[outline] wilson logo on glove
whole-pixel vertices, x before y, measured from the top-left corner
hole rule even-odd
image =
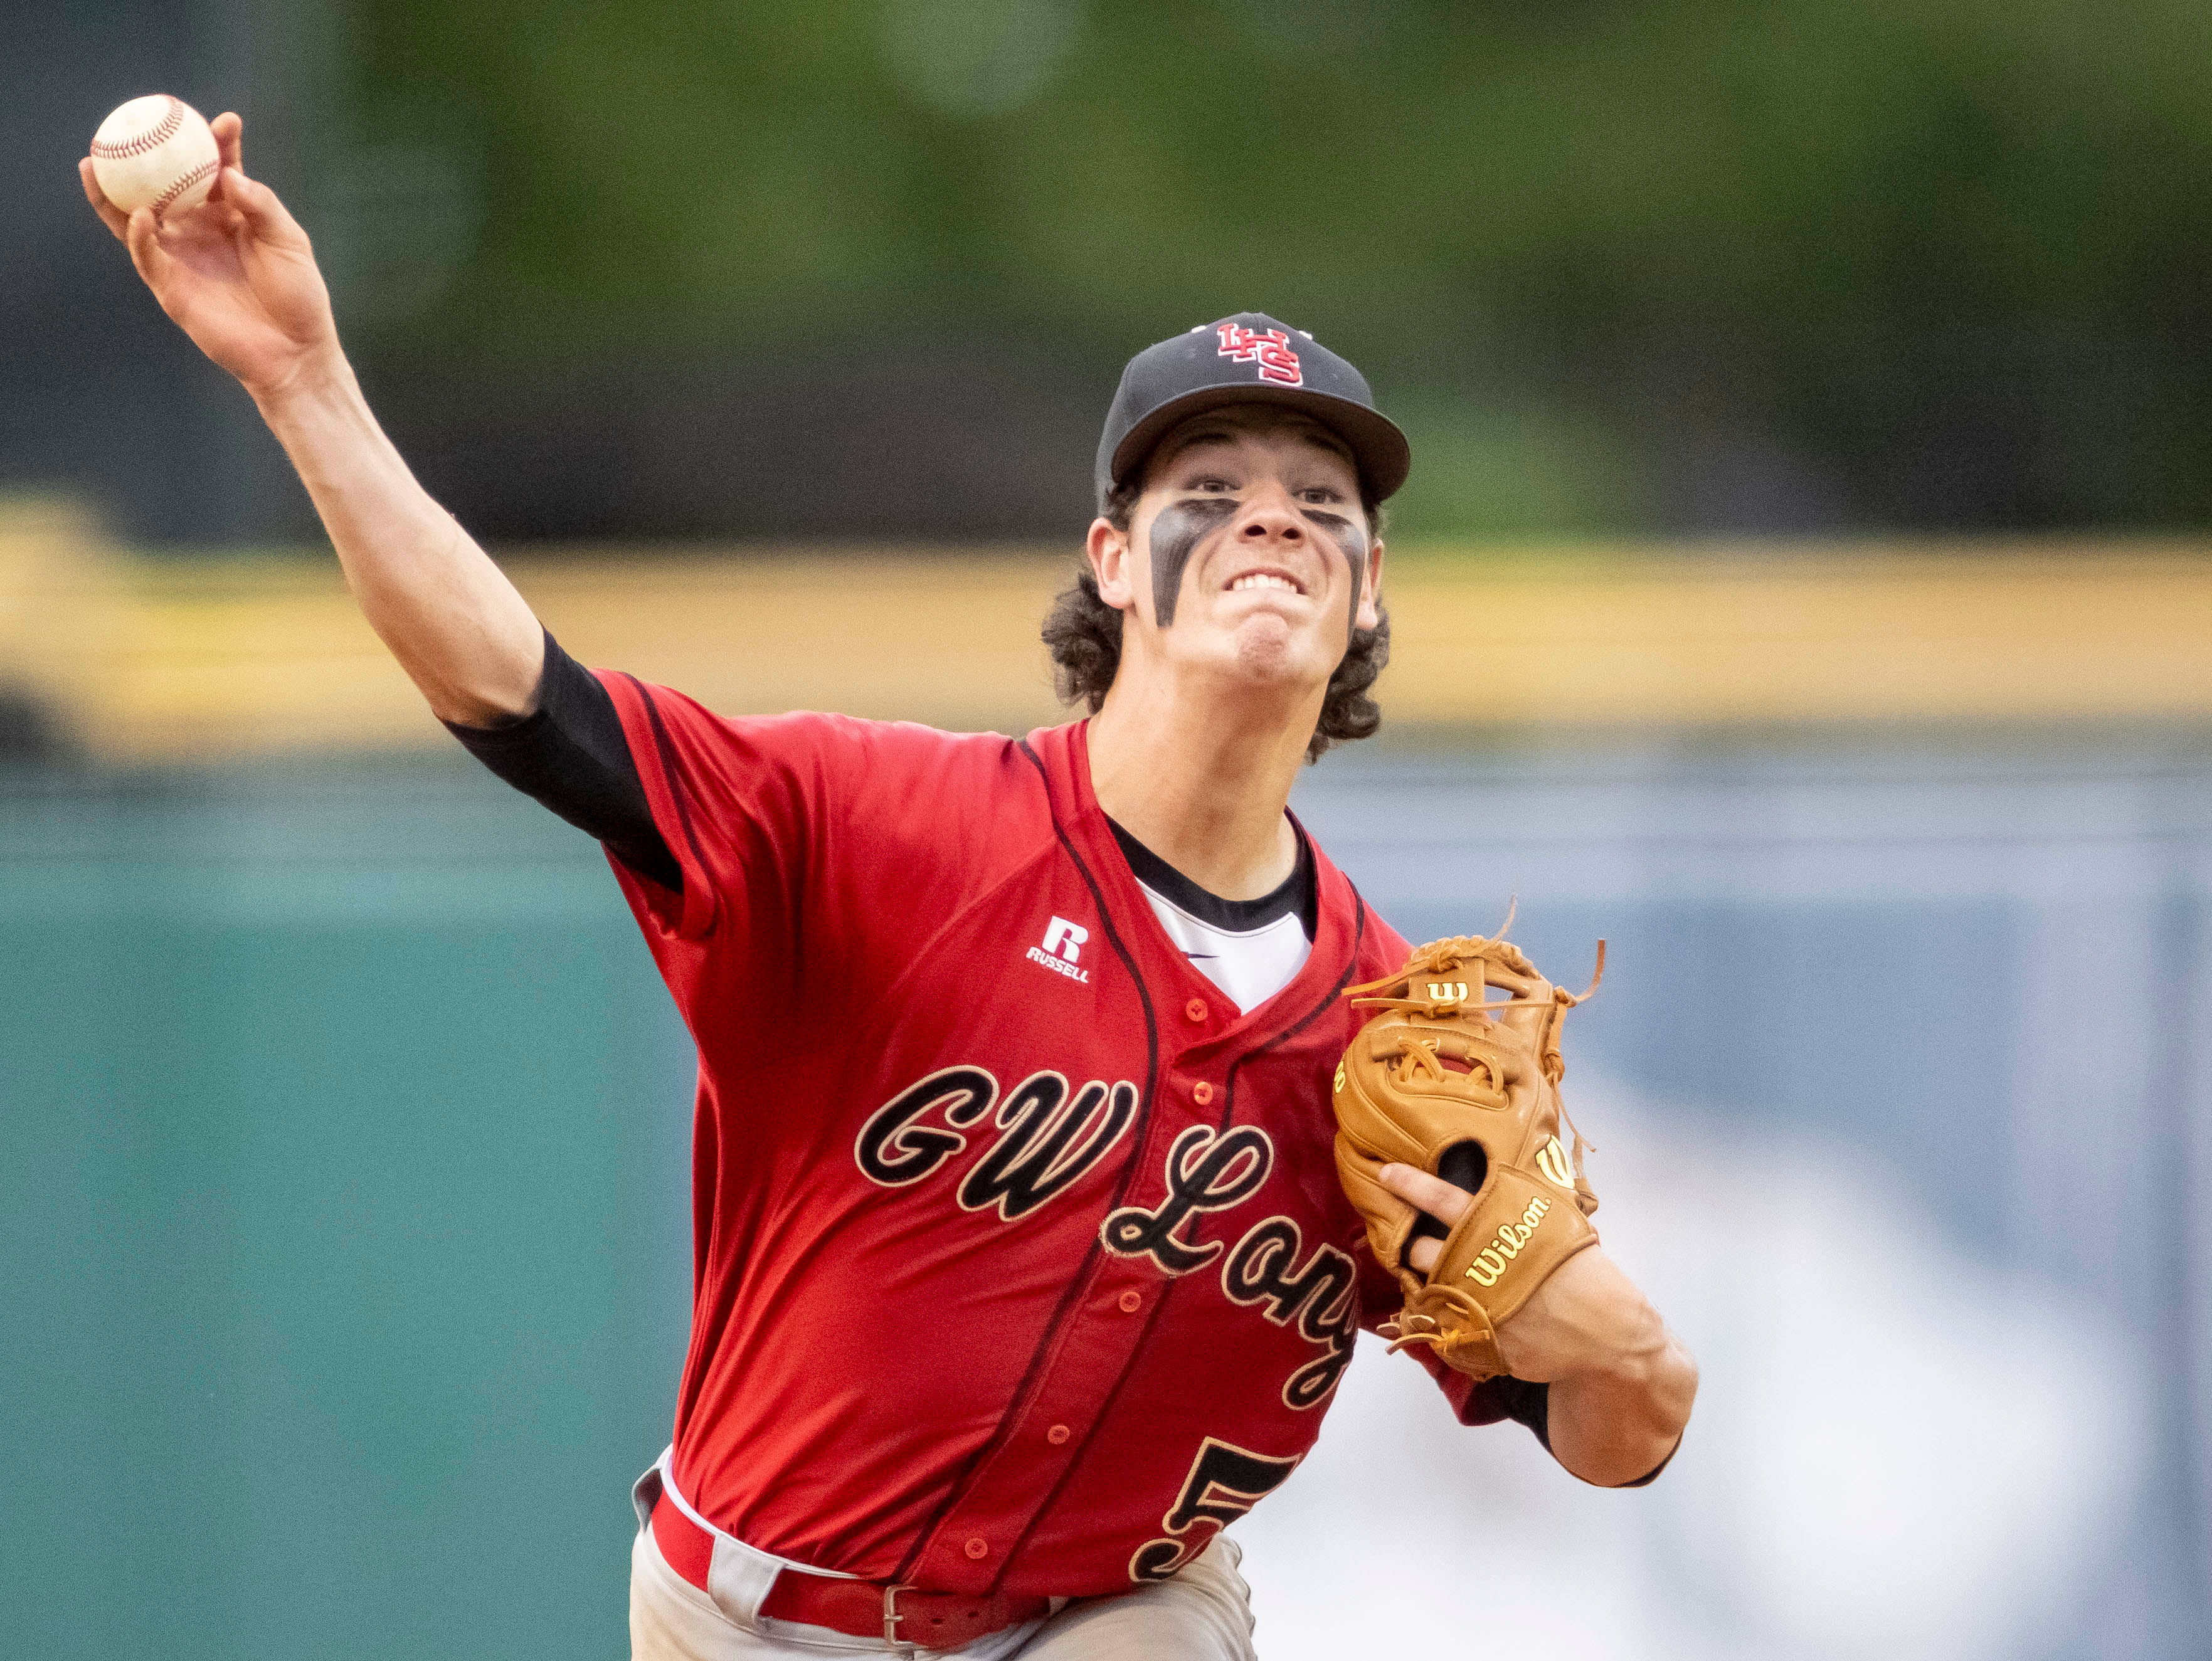
[[[1562,1262],[1597,1240],[1588,1218],[1598,1203],[1581,1171],[1585,1143],[1575,1133],[1571,1155],[1558,1137],[1565,1116],[1557,1088],[1565,1070],[1557,1040],[1563,1015],[1597,987],[1577,997],[1546,980],[1502,937],[1458,937],[1423,946],[1397,974],[1346,993],[1378,1011],[1357,1034],[1339,1065],[1334,1102],[1339,1128],[1334,1149],[1340,1182],[1365,1222],[1370,1249],[1400,1281],[1405,1300],[1395,1323],[1382,1329],[1401,1346],[1425,1343],[1451,1367],[1480,1379],[1506,1371],[1496,1333]],[[1440,1177],[1446,1158],[1470,1144],[1481,1154],[1470,1204],[1443,1237],[1435,1265],[1425,1277],[1407,1260],[1419,1214],[1380,1182],[1381,1167],[1395,1161]],[[1572,1209],[1552,1197],[1561,1190],[1574,1195]],[[1486,1002],[1490,987],[1508,994],[1503,1001]]]
[[[1501,1225],[1493,1240],[1476,1258],[1464,1273],[1486,1288],[1496,1284],[1510,1260],[1518,1258],[1520,1251],[1534,1235],[1537,1226],[1551,1208],[1551,1203],[1540,1196],[1531,1199],[1519,1224],[1510,1222]]]

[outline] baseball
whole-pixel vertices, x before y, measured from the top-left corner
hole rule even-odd
[[[204,118],[172,94],[152,94],[131,100],[115,109],[100,125],[89,149],[96,179],[106,198],[127,214],[150,206],[158,218],[189,210],[206,198],[219,171],[218,146]]]

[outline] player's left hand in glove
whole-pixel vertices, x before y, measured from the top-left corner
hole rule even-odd
[[[1381,1009],[1356,1035],[1335,1072],[1336,1161],[1345,1191],[1365,1220],[1370,1249],[1399,1278],[1406,1301],[1395,1323],[1382,1329],[1399,1347],[1427,1343],[1446,1364],[1478,1379],[1506,1372],[1496,1331],[1568,1258],[1598,1240],[1589,1218],[1599,1203],[1583,1172],[1583,1142],[1569,1120],[1572,1154],[1559,1139],[1564,1114],[1557,1088],[1565,1069],[1557,1039],[1564,1014],[1597,987],[1575,996],[1545,980],[1516,947],[1503,940],[1466,936],[1424,945],[1395,975],[1347,991],[1346,997]],[[1382,1167],[1395,1162],[1449,1180],[1474,1195],[1425,1275],[1408,1260],[1420,1214],[1380,1180]],[[1493,987],[1509,997],[1488,1002]]]

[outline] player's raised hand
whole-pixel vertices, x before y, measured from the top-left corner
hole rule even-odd
[[[164,222],[148,208],[126,215],[100,191],[89,156],[79,163],[83,188],[94,210],[129,250],[136,268],[167,313],[210,358],[231,373],[256,397],[279,391],[319,355],[337,351],[337,337],[326,288],[313,258],[308,237],[268,187],[247,178],[242,168],[242,121],[228,112],[210,124],[220,151],[221,172],[205,202]]]

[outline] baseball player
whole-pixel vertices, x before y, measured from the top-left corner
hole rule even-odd
[[[636,1485],[630,1621],[635,1656],[697,1660],[925,1650],[983,1658],[1249,1657],[1253,1622],[1225,1527],[1282,1484],[1313,1442],[1362,1325],[1377,1325],[1400,1299],[1334,1174],[1329,1076],[1361,1018],[1341,992],[1397,971],[1409,953],[1285,809],[1297,768],[1331,743],[1374,730],[1370,687],[1386,649],[1378,506],[1407,476],[1408,448],[1353,367],[1306,335],[1254,312],[1212,322],[1136,355],[1108,411],[1083,566],[1046,627],[1063,684],[1090,718],[1012,739],[810,713],[732,719],[624,673],[583,670],[551,640],[498,568],[414,481],[368,410],[341,350],[307,238],[270,191],[242,173],[239,118],[215,122],[224,167],[210,202],[167,226],[90,197],[168,314],[252,395],[310,491],[364,613],[441,718],[497,773],[597,837],[697,1046],[692,1325],[671,1447]],[[1656,1475],[1687,1421],[1695,1369],[1648,1304],[1599,1248],[1573,1255],[1496,1334],[1510,1373],[1479,1381],[1416,1349],[1464,1423],[1522,1421],[1580,1478],[1622,1486]],[[1433,1174],[1389,1164],[1381,1180],[1433,1221],[1408,1260],[1424,1272],[1470,1195]]]

